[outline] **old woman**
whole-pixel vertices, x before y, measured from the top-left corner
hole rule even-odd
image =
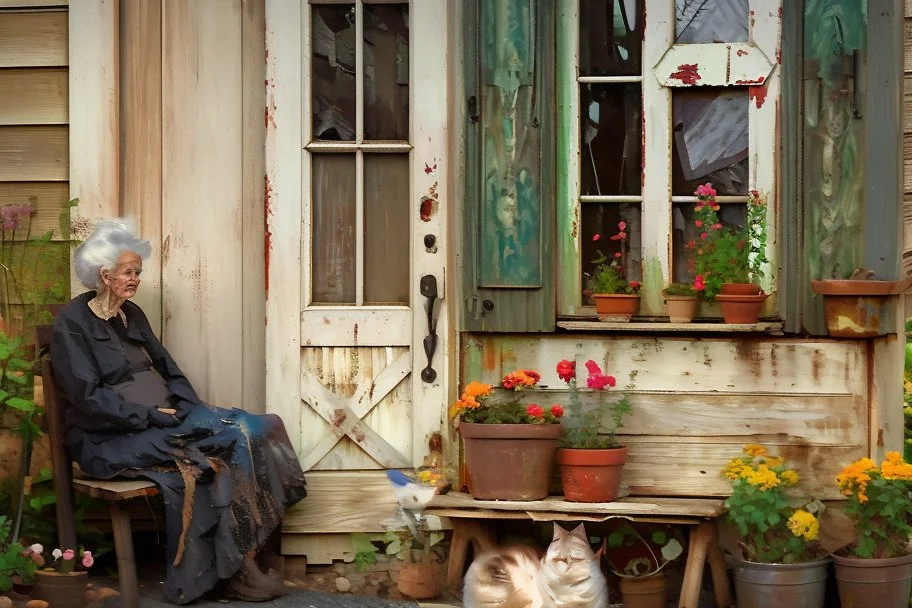
[[[282,592],[281,579],[261,572],[254,559],[280,524],[286,509],[306,495],[304,476],[280,418],[273,415],[257,416],[238,409],[222,409],[202,402],[181,370],[154,334],[143,311],[131,300],[139,287],[143,261],[150,253],[150,244],[134,236],[127,221],[103,221],[75,252],[75,270],[82,284],[91,291],[76,297],[61,310],[54,325],[51,356],[56,378],[70,405],[67,410],[67,448],[86,474],[103,479],[119,476],[147,478],[159,485],[165,506],[168,571],[166,589],[170,601],[185,604],[218,586],[225,587],[231,597],[251,601],[271,599]]]

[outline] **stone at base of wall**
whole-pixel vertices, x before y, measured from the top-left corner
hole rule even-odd
[[[369,565],[363,569],[358,569],[355,564],[337,561],[330,565],[303,565],[304,560],[286,557],[285,578],[302,589],[332,593],[348,593],[394,600],[405,599],[396,587],[401,560],[377,553],[377,563]]]

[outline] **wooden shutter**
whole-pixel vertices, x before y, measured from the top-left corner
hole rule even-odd
[[[541,0],[486,0],[467,3],[465,10],[466,35],[465,62],[465,200],[462,211],[464,264],[461,308],[463,329],[474,331],[553,331],[555,326],[553,242],[554,237],[553,94],[554,3]]]

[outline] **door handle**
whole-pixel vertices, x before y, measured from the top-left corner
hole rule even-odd
[[[428,333],[423,340],[423,344],[427,359],[427,365],[421,372],[421,377],[424,382],[429,383],[433,382],[437,376],[437,372],[433,369],[432,364],[433,356],[436,350],[437,344],[435,305],[438,298],[437,281],[435,276],[429,274],[421,277],[420,282],[420,294],[426,298],[425,308],[427,316],[428,329]]]

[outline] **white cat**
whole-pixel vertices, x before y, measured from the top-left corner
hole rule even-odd
[[[474,559],[464,578],[463,608],[543,608],[543,603],[535,582],[541,563],[541,553],[532,547],[514,546],[492,550],[482,553]]]
[[[583,524],[578,525],[571,533],[555,523],[553,539],[541,564],[536,581],[545,608],[607,608],[609,600],[607,582],[600,568],[599,555],[592,550]]]

